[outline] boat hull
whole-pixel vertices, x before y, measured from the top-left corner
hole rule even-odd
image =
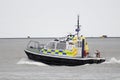
[[[92,64],[96,63],[96,64],[104,62],[106,60],[103,58],[84,58],[86,59],[82,58],[78,59],[79,58],[67,58],[55,57],[43,55],[39,54],[40,55],[33,53],[35,52],[33,52],[26,50],[25,51],[25,52],[27,55],[29,59],[42,62],[43,63],[50,65],[60,65],[73,66],[81,65],[88,64]]]

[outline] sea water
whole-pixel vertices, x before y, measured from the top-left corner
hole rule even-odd
[[[89,44],[90,52],[91,55],[94,55],[95,51],[95,50],[99,50],[101,53],[101,57],[105,57],[107,61],[101,64],[87,64],[80,66],[72,66],[74,67],[68,66],[50,66],[43,63],[38,62],[30,60],[29,60],[24,52],[24,50],[28,42],[31,40],[39,41],[40,43],[44,44],[53,39],[46,38],[46,39],[41,38],[39,39],[0,39],[0,80],[120,80],[120,38],[87,38],[88,44]]]

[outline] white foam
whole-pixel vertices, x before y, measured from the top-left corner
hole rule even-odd
[[[118,60],[114,57],[113,57],[108,61],[107,61],[103,63],[112,64],[120,64],[120,60]]]
[[[43,63],[30,60],[27,58],[23,58],[21,59],[16,63],[19,64],[27,64],[32,65],[43,66],[47,66],[47,65]]]
[[[82,66],[89,66],[91,64],[85,64]]]

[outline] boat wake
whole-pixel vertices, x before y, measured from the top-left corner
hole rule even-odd
[[[43,63],[34,61],[27,58],[23,58],[21,59],[16,63],[19,64],[23,64],[30,65],[43,66],[49,66]],[[113,57],[111,59],[102,63],[103,64],[120,64],[120,60],[116,59],[117,58]],[[83,66],[88,66],[90,64],[87,64]]]
[[[48,66],[46,64],[39,62],[35,62],[37,61],[30,60],[27,58],[23,58],[21,59],[16,63],[19,64],[27,64],[31,65],[44,66]]]
[[[103,64],[120,64],[120,60],[118,60],[114,57],[113,57],[109,60],[104,62]]]

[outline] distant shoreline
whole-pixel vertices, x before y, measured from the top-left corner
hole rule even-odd
[[[64,38],[62,37],[32,37],[28,38],[22,37],[16,37],[18,38],[12,37],[14,38],[0,38],[1,39],[53,39],[60,38]],[[85,37],[88,38],[98,38],[103,39],[105,38],[97,37]],[[109,38],[120,38],[120,37],[106,37]]]

